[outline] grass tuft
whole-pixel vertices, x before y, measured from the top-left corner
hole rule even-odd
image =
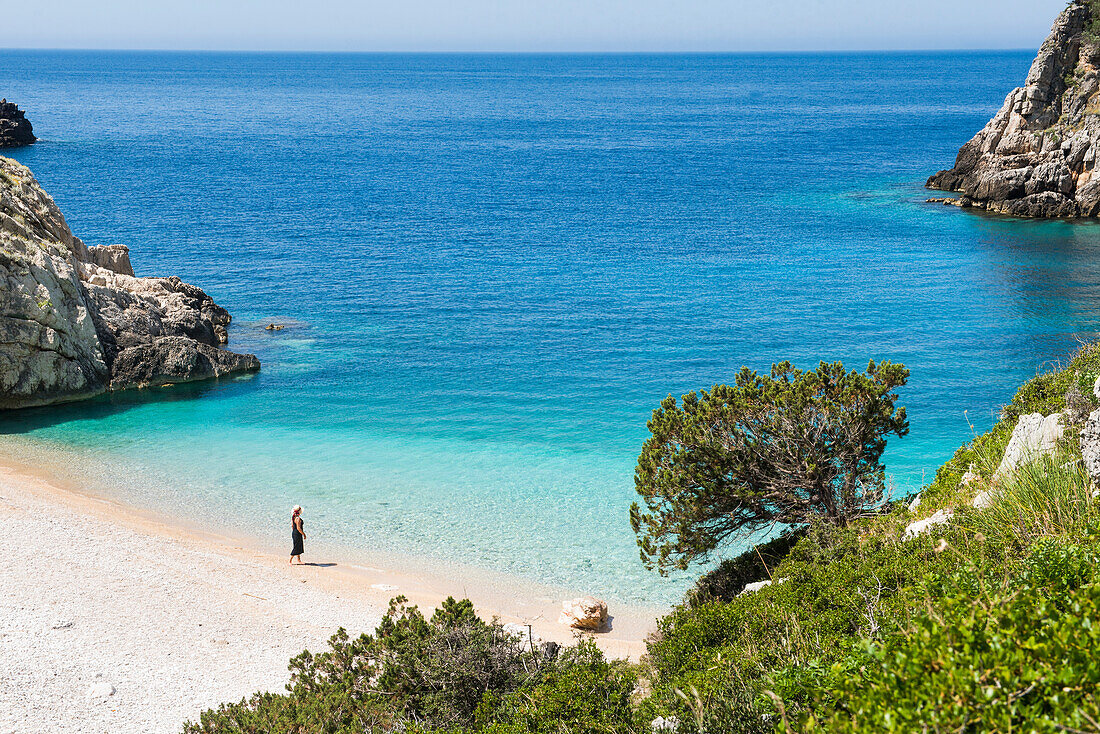
[[[1023,546],[1050,537],[1079,537],[1097,519],[1099,503],[1093,495],[1095,491],[1081,462],[1064,455],[1048,456],[1024,464],[1002,481],[987,487],[992,494],[992,505],[981,510],[967,513],[962,522],[969,531],[994,539]]]

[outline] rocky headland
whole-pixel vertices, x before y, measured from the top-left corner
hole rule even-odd
[[[5,99],[0,99],[0,148],[18,147],[31,144],[36,141],[31,124],[25,117],[25,113],[13,103],[9,102]]]
[[[963,146],[952,169],[936,173],[926,182],[929,188],[955,192],[961,196],[932,200],[1017,216],[1041,218],[1100,217],[1100,176],[1094,176],[1100,131],[1100,3],[1095,0],[1074,0],[1060,14],[1031,67],[1024,86],[1010,93],[1001,109],[976,136]]]
[[[88,246],[72,234],[59,209],[26,167],[0,156],[0,409],[20,408],[88,398],[105,392],[191,381],[260,369],[255,356],[230,352],[219,347],[228,341],[227,327],[232,317],[203,291],[174,277],[135,277],[126,245]]]

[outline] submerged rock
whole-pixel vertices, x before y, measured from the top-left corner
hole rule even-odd
[[[126,246],[89,247],[72,235],[60,211],[25,166],[0,157],[0,409],[19,408],[87,398],[107,391],[191,381],[260,369],[255,356],[238,354],[217,347],[226,340],[230,315],[201,290],[174,277],[135,278]]]
[[[957,192],[962,196],[946,202],[1019,216],[1044,218],[1100,216],[1100,177],[1093,178],[1100,141],[1100,23],[1088,0],[1072,0],[1057,20],[1032,65],[1024,86],[1010,93],[1000,111],[960,151],[953,168],[936,173],[926,182],[929,188]]]
[[[25,117],[25,113],[13,103],[9,102],[5,99],[0,99],[0,148],[17,147],[28,145],[36,142],[31,123]]]

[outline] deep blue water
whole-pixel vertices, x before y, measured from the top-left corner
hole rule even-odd
[[[924,178],[946,166],[1027,73],[1031,52],[801,55],[386,55],[15,52],[0,52],[0,92],[26,109],[42,142],[14,153],[56,198],[76,234],[91,244],[127,243],[138,274],[175,274],[207,290],[236,316],[230,347],[257,353],[265,367],[255,378],[7,416],[0,425],[9,451],[45,450],[66,458],[75,473],[124,499],[250,530],[282,548],[289,505],[302,503],[319,538],[366,550],[461,562],[625,600],[664,603],[683,587],[642,569],[627,522],[633,467],[649,414],[663,396],[731,380],[742,365],[763,369],[784,358],[805,367],[836,358],[861,368],[869,358],[903,361],[913,372],[903,394],[913,431],[888,449],[888,470],[899,495],[919,487],[974,429],[983,431],[1020,382],[1100,328],[1100,228],[1087,224],[1022,222],[925,204]],[[259,328],[270,320],[290,325],[276,334]]]

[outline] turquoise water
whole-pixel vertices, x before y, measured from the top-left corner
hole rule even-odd
[[[1017,384],[1100,328],[1100,229],[1088,224],[1019,222],[925,204],[924,178],[948,163],[1026,74],[1031,53],[750,56],[574,56],[74,53],[0,51],[0,91],[27,109],[42,143],[14,153],[57,199],[75,232],[90,243],[127,243],[139,274],[176,274],[205,288],[235,315],[230,347],[257,353],[265,367],[253,378],[137,394],[3,417],[0,446],[32,457],[57,456],[91,484],[132,502],[246,530],[282,549],[290,505],[303,504],[315,538],[361,550],[460,563],[638,603],[668,603],[684,586],[643,570],[627,522],[633,467],[649,413],[662,397],[732,379],[740,366],[839,359],[861,368],[870,357],[904,361],[914,373],[903,393],[913,432],[888,448],[888,469],[898,495],[919,487],[974,429],[983,431]],[[261,330],[269,320],[288,324],[280,333]]]

